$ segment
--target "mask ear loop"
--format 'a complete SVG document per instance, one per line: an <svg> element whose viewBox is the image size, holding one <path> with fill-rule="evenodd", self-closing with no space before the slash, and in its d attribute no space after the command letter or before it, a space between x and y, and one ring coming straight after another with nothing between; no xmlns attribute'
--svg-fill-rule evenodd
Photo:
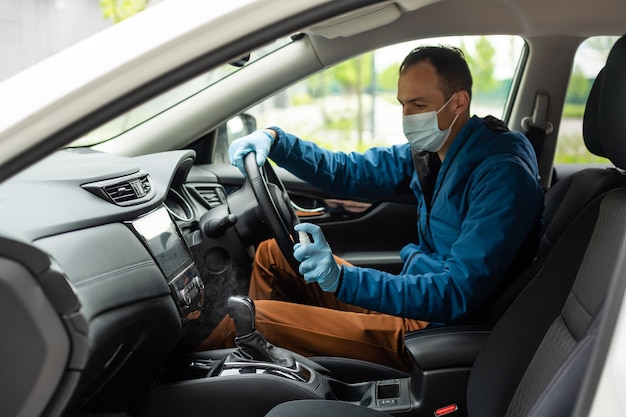
<svg viewBox="0 0 626 417"><path fill-rule="evenodd" d="M457 93L455 92L448 100L436 113L439 114L450 102L453 99ZM456 114L455 117L448 128L446 130L450 131L452 127L458 118L460 114Z"/></svg>
<svg viewBox="0 0 626 417"><path fill-rule="evenodd" d="M449 127L448 130L451 130L452 127L458 118L459 116L459 114L456 114L456 115Z"/></svg>
<svg viewBox="0 0 626 417"><path fill-rule="evenodd" d="M456 91L436 113L439 114L450 102L455 96L456 95Z"/></svg>

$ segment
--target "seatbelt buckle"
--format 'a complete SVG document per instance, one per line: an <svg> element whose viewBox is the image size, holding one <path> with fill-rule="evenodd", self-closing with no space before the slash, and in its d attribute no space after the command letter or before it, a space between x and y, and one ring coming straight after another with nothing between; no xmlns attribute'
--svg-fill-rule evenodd
<svg viewBox="0 0 626 417"><path fill-rule="evenodd" d="M529 131L531 127L533 127L545 130L545 134L550 134L553 130L553 124L547 120L547 115L549 99L549 94L538 92L535 97L532 116L524 117L521 121L521 126L525 131Z"/></svg>

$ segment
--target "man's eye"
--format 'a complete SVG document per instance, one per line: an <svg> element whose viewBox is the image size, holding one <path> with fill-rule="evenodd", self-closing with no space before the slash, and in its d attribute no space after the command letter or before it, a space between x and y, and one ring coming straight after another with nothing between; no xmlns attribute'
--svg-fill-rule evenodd
<svg viewBox="0 0 626 417"><path fill-rule="evenodd" d="M425 110L426 106L425 104L413 102L408 102L410 103L404 104L400 103L403 110L409 110L413 112Z"/></svg>

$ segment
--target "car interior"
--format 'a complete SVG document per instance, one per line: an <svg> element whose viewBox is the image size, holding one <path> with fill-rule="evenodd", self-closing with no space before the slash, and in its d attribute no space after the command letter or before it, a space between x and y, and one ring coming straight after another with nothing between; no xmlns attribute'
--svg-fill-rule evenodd
<svg viewBox="0 0 626 417"><path fill-rule="evenodd" d="M626 4L610 0L545 3L534 0L481 0L473 3L444 0L353 1L322 3L290 18L267 23L266 30L244 40L238 38L168 76L139 85L134 91L60 131L19 161L2 167L0 189L0 319L6 335L0 343L0 415L54 417L281 416L589 416L625 290L626 187ZM356 56L397 43L448 36L516 34L525 41L501 116L511 129L525 133L535 148L545 197L544 224L538 257L521 272L515 271L472 319L409 333L403 341L414 362L410 372L356 359L326 356L304 356L267 342L255 328L255 303L246 296L255 246L272 237L296 269L291 247L298 238L292 227L303 220L319 224L335 253L354 264L397 273L401 267L399 248L415 239L416 205L413 195L398 195L382 201L342 200L308 184L271 162L259 168L250 154L246 159L246 176L228 162L227 147L233 139L265 126L253 111L294 84ZM559 125L577 49L589 36L614 37L607 59L603 59L585 103L580 147L607 162L578 164L555 163ZM201 351L196 348L226 314L234 319L238 335L247 337L237 348ZM101 140L90 141L109 124L125 127ZM279 108L274 123L289 119L288 105ZM254 53L279 39L282 43L265 55ZM156 108L155 100L166 96L168 105ZM228 72L213 80L215 67ZM245 22L244 16L234 16L235 23Z"/></svg>

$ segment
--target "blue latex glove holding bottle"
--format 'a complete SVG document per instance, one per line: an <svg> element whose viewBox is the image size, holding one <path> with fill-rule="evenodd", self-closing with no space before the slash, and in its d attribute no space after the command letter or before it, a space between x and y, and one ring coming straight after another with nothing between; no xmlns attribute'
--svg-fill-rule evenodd
<svg viewBox="0 0 626 417"><path fill-rule="evenodd" d="M246 155L251 152L256 152L256 160L258 167L263 166L268 156L275 137L267 131L263 130L257 130L250 134L235 140L229 147L229 157L231 164L235 166L241 171L244 176L246 175L243 160Z"/></svg>
<svg viewBox="0 0 626 417"><path fill-rule="evenodd" d="M298 232L305 232L311 235L313 239L313 243L303 243L299 242L294 245L294 256L296 260L300 262L299 272L303 275L306 282L309 283L317 282L321 289L327 292L335 292L337 289L341 272L340 266L336 263L330 247L326 240L320 227L310 223L299 223L293 228Z"/></svg>

